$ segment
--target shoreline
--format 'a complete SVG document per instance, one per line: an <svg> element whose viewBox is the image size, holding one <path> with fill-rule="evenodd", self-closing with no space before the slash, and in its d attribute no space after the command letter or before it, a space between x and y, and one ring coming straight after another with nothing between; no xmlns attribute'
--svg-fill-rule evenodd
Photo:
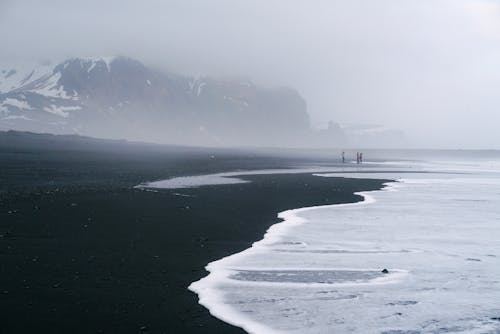
<svg viewBox="0 0 500 334"><path fill-rule="evenodd" d="M495 205L499 185L498 178L480 169L482 173L456 174L437 172L428 177L420 174L401 179L399 173L390 176L394 181L384 183L386 187L369 191L355 192L364 200L350 203L304 207L280 212L281 222L271 226L262 239L243 251L210 263L207 267L209 275L191 284L190 289L199 295L200 302L215 316L250 333L317 333L329 330L362 333L372 330L385 333L426 331L445 332L450 330L486 332L499 328L497 313L498 300L495 294L483 294L496 285L498 254L499 249L494 237L498 228L498 209ZM465 310L459 300L470 299L474 307L471 311ZM342 177L342 173L325 173L324 179ZM385 179L384 173L373 173L367 177ZM364 177L355 173L344 176L352 180ZM450 306L451 312L440 309L444 302ZM425 266L435 260L436 266ZM435 322L428 328L430 318Z"/></svg>
<svg viewBox="0 0 500 334"><path fill-rule="evenodd" d="M172 162L166 156L132 156L128 153L110 160L106 153L87 153L83 158L79 153L49 154L35 151L31 154L19 156L4 155L3 175L8 181L0 197L0 251L2 262L0 269L0 285L5 293L0 295L0 310L5 316L3 327L6 332L27 333L38 331L57 333L135 333L139 332L158 333L168 332L187 333L211 332L224 333L244 333L241 329L218 320L199 304L197 295L186 289L189 285L208 274L203 268L209 263L248 248L277 222L276 213L292 208L333 203L347 203L359 200L358 191L379 189L383 182L379 180L324 179L309 174L244 176L250 183L169 190L144 191L132 188L137 181L171 176L232 170L245 166L252 169L285 168L310 161L290 160L284 161L266 157L237 158L221 156L215 161L207 156L197 157L177 155ZM206 170L201 169L200 160L211 164Z"/></svg>
<svg viewBox="0 0 500 334"><path fill-rule="evenodd" d="M230 280L231 273L229 268L233 269L230 264L225 265L225 262L230 262L237 257L242 258L253 252L258 252L259 248L264 247L268 244L276 243L280 241L279 234L288 229L293 228L293 226L305 224L310 221L298 215L303 212L320 209L336 208L346 206L356 206L372 204L377 201L369 194L374 192L389 191L393 189L393 185L399 181L395 180L391 180L384 183L382 188L374 190L355 192L354 195L358 195L363 198L358 201L348 203L330 204L297 208L280 212L276 215L281 221L274 224L269 227L261 239L253 243L252 246L238 253L233 254L209 263L205 268L209 274L197 281L191 283L187 289L198 295L199 303L205 307L213 316L229 324L240 328L249 333L271 333L278 334L282 331L274 330L258 322L252 320L224 303L224 298L216 293L214 287L218 282ZM390 275L383 278L375 278L365 283L368 284L387 284L386 280L397 280L399 276L404 275L405 272L392 269ZM316 283L320 286L345 286L342 284L334 284ZM337 268L334 270L346 270L346 268ZM353 283L357 285L361 285L364 283ZM297 286L295 282L291 286ZM279 283L281 287L284 283Z"/></svg>

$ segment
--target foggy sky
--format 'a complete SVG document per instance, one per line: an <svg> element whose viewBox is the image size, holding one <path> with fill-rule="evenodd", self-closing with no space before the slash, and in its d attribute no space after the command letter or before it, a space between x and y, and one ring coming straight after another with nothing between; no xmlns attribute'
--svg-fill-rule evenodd
<svg viewBox="0 0 500 334"><path fill-rule="evenodd" d="M475 148L500 148L500 1L480 0L237 0L135 0L25 0L0 0L0 59L45 59L97 55L124 55L139 59L145 63L187 75L248 76L258 83L270 86L287 85L294 87L306 98L313 124L320 126L331 120L342 123L382 124L404 130L416 146L424 147Z"/></svg>

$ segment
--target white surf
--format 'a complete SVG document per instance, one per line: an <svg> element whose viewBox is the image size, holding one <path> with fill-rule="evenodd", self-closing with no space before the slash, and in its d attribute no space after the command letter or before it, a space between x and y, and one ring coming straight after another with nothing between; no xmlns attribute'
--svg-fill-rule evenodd
<svg viewBox="0 0 500 334"><path fill-rule="evenodd" d="M484 162L453 162L427 163L419 166L428 173L391 172L383 173L321 174L322 177L348 177L394 179L399 180L380 191L361 193L366 200L358 203L296 209L279 213L284 221L271 227L263 239L245 251L209 264L210 275L191 285L190 289L199 295L200 301L216 317L254 333L499 333L500 326L500 163Z"/></svg>

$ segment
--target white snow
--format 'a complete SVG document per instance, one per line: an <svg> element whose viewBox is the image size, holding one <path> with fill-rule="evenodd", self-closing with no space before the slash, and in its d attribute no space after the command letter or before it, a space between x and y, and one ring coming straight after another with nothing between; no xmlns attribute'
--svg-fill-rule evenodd
<svg viewBox="0 0 500 334"><path fill-rule="evenodd" d="M95 68L96 65L101 62L105 64L106 65L106 69L109 73L110 72L112 63L116 58L116 56L97 57L93 57L92 56L88 57L85 57L79 58L82 63L82 66L88 66L88 73L90 73L93 68Z"/></svg>
<svg viewBox="0 0 500 334"><path fill-rule="evenodd" d="M98 62L93 61L91 65L88 69L87 72L89 73L96 67L97 63Z"/></svg>
<svg viewBox="0 0 500 334"><path fill-rule="evenodd" d="M104 61L107 67L108 73L111 69L111 66L112 62L117 58L114 56L110 56L112 57L101 57L102 61Z"/></svg>
<svg viewBox="0 0 500 334"><path fill-rule="evenodd" d="M23 115L10 115L1 119L4 120L23 120L34 121L34 120L30 118Z"/></svg>
<svg viewBox="0 0 500 334"><path fill-rule="evenodd" d="M55 65L43 65L35 63L25 62L18 62L10 64L2 64L4 69L0 72L0 93L7 93L18 90L24 90L27 92L31 92L50 97L65 99L77 99L77 97L68 96L64 90L59 84L61 73L54 73ZM8 77L7 75L12 69L16 73Z"/></svg>
<svg viewBox="0 0 500 334"><path fill-rule="evenodd" d="M54 67L50 65L42 65L35 62L12 62L10 63L4 63L0 64L1 68L0 75L0 93L7 93L14 90L19 89L28 84L37 80L51 75ZM16 72L13 75L7 76L12 71Z"/></svg>
<svg viewBox="0 0 500 334"><path fill-rule="evenodd" d="M32 109L28 102L12 98L6 98L2 105L6 106L9 105L17 108L23 110L30 110Z"/></svg>
<svg viewBox="0 0 500 334"><path fill-rule="evenodd" d="M46 107L45 106L44 111L60 116L66 118L69 116L69 112L72 111L79 110L82 108L79 106L61 106L51 105L50 107Z"/></svg>
<svg viewBox="0 0 500 334"><path fill-rule="evenodd" d="M197 96L201 96L200 95L202 91L202 89L206 84L207 83L203 82L199 84L197 88Z"/></svg>
<svg viewBox="0 0 500 334"><path fill-rule="evenodd" d="M55 73L46 79L46 81L39 85L38 85L36 89L30 91L44 96L49 97L64 99L78 100L80 98L77 96L72 96L68 95L61 85L58 84L61 77L61 73Z"/></svg>
<svg viewBox="0 0 500 334"><path fill-rule="evenodd" d="M23 89L23 90L54 98L78 100L79 96L69 96L64 89L59 83L61 76L60 72L54 72L55 67L60 64L57 62L51 65L44 65L33 62L13 62L11 63L2 63L0 73L0 93L6 93ZM87 71L90 73L98 63L103 63L109 72L112 64L117 57L88 57L79 59L83 67L88 66ZM69 61L65 61L64 67L68 67Z"/></svg>

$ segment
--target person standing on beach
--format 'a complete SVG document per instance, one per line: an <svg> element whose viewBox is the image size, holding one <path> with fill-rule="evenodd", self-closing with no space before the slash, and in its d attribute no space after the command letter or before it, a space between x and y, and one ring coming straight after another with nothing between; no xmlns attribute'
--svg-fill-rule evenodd
<svg viewBox="0 0 500 334"><path fill-rule="evenodd" d="M345 163L345 153L343 150L342 155L342 163Z"/></svg>
<svg viewBox="0 0 500 334"><path fill-rule="evenodd" d="M356 154L356 163L359 164L360 162L360 154L358 151Z"/></svg>
<svg viewBox="0 0 500 334"><path fill-rule="evenodd" d="M363 154L361 151L359 154L359 163L362 163L363 161Z"/></svg>

